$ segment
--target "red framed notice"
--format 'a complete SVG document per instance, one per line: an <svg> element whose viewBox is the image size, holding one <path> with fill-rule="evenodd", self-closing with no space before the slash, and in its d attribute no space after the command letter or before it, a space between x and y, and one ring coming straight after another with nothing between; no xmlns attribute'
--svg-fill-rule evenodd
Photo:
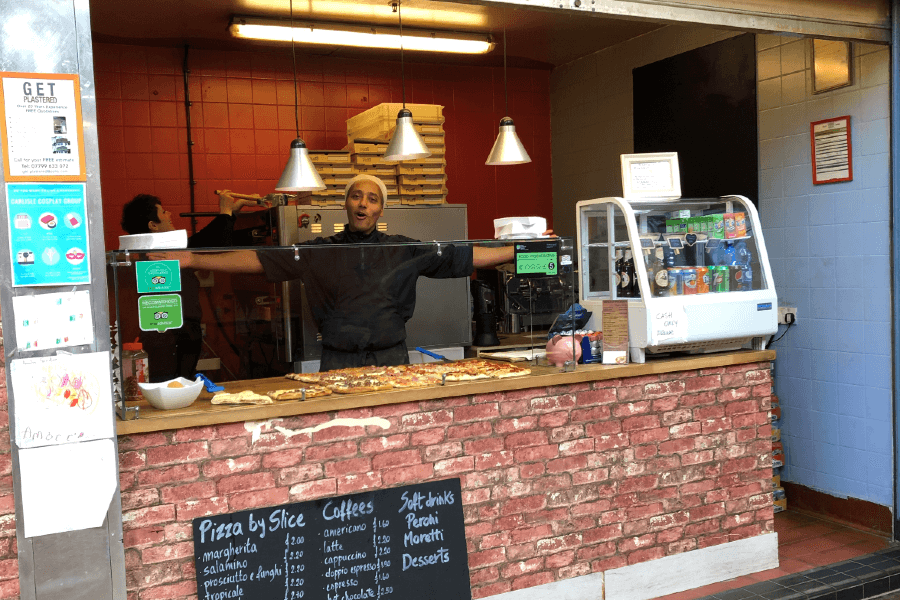
<svg viewBox="0 0 900 600"><path fill-rule="evenodd" d="M0 72L0 141L2 148L5 180L10 182L39 181L67 182L86 181L86 174L79 76L74 74Z"/></svg>
<svg viewBox="0 0 900 600"><path fill-rule="evenodd" d="M853 177L850 115L813 122L810 127L812 175L814 184L821 184L852 181Z"/></svg>

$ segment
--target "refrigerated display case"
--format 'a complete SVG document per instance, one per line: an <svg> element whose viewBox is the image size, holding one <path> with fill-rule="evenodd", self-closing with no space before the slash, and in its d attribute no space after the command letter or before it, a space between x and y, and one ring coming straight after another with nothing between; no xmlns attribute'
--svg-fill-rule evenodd
<svg viewBox="0 0 900 600"><path fill-rule="evenodd" d="M763 350L768 338L777 331L778 303L757 210L747 198L738 195L718 198L667 200L628 200L611 196L577 203L577 246L580 250L580 303L594 314L592 328L603 329L599 321L604 300L628 300L629 352L632 362L645 362L646 354L732 350L747 346Z"/></svg>

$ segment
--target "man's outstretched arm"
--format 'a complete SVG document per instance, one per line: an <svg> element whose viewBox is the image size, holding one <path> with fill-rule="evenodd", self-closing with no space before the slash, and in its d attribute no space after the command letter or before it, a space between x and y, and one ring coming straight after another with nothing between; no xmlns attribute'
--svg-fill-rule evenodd
<svg viewBox="0 0 900 600"><path fill-rule="evenodd" d="M475 246L473 249L473 264L475 268L479 268L488 267L510 262L514 259L514 245L508 245L503 247L487 247ZM547 230L541 235L544 237L553 236L553 230Z"/></svg>
<svg viewBox="0 0 900 600"><path fill-rule="evenodd" d="M264 271L256 252L252 250L240 250L226 253L207 253L170 251L164 252L152 252L148 255L151 260L179 260L181 268L191 268L199 270L208 270L232 273L263 273Z"/></svg>

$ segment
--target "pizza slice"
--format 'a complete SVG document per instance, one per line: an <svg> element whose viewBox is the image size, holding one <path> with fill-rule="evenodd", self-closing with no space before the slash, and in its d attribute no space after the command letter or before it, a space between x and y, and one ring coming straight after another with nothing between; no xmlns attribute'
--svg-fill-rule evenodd
<svg viewBox="0 0 900 600"><path fill-rule="evenodd" d="M388 390L393 388L393 385L386 379L375 377L360 377L341 380L342 381L329 384L330 389L336 393L345 394L350 394L367 393Z"/></svg>
<svg viewBox="0 0 900 600"><path fill-rule="evenodd" d="M268 392L269 397L276 401L294 400L303 399L305 394L305 400L332 394L332 390L324 386L311 384L307 386L299 388L279 390Z"/></svg>
<svg viewBox="0 0 900 600"><path fill-rule="evenodd" d="M229 393L221 392L214 395L211 401L212 404L271 404L275 401L268 396L254 393L248 390L237 393Z"/></svg>

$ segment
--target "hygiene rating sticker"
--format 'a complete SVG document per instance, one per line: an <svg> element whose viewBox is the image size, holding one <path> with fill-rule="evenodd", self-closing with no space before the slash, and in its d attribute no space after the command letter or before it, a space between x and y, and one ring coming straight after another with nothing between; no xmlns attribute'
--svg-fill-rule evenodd
<svg viewBox="0 0 900 600"><path fill-rule="evenodd" d="M181 285L179 265L178 260L162 260L160 261L142 261L136 262L137 289L139 294L150 293L175 292L181 291Z"/></svg>
<svg viewBox="0 0 900 600"><path fill-rule="evenodd" d="M154 331L163 332L169 329L177 329L183 326L181 297L176 294L143 296L138 299L139 309L139 322L141 331Z"/></svg>

